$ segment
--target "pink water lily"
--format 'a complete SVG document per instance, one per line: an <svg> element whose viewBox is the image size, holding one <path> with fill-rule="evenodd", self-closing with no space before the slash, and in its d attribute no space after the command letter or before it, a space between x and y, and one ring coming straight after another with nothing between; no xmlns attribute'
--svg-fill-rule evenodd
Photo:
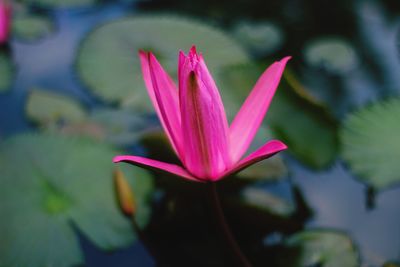
<svg viewBox="0 0 400 267"><path fill-rule="evenodd" d="M9 34L11 19L11 7L7 0L0 0L0 44L7 42Z"/></svg>
<svg viewBox="0 0 400 267"><path fill-rule="evenodd" d="M201 55L196 52L196 48L193 46L187 56L183 52L179 52L178 77L178 89L174 82L159 63L153 54L141 51L139 54L145 83L152 102L168 138L176 154L184 167L138 156L124 155L115 157L113 162L125 162L147 168L161 170L189 180L202 182L219 180L229 175L237 172L257 162L267 158L287 148L285 144L277 140L271 140L249 155L242 158L253 139L267 111L273 96L277 88L286 64L290 57L286 57L279 61L274 63L263 73L231 124L229 127L222 101L216 85Z"/></svg>

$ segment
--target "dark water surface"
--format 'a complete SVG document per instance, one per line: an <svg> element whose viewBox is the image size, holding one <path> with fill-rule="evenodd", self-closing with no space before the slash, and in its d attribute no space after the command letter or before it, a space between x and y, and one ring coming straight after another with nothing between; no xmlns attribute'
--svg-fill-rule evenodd
<svg viewBox="0 0 400 267"><path fill-rule="evenodd" d="M287 158L292 181L301 188L308 203L315 212L314 218L308 223L307 228L332 228L347 232L359 247L365 266L379 266L387 259L400 259L400 188L387 189L376 196L375 208L369 210L366 205L366 186L353 177L342 162L338 161L328 170L317 172L306 168L292 158ZM74 68L75 55L80 42L86 33L99 24L127 14L124 4L108 4L91 8L83 9L61 10L50 14L54 17L57 29L51 36L34 43L22 43L16 40L11 41L12 51L17 70L14 84L9 92L0 95L0 132L3 137L32 129L31 125L26 121L24 113L25 99L29 89L36 87L50 88L80 99L82 103L89 108L101 104L80 83ZM130 248L113 253L104 253L97 250L86 240L82 240L87 266L99 267L106 266L120 267L125 266L154 266L154 263L141 244L137 243ZM285 181L279 184L267 186L268 190L280 191L289 182Z"/></svg>

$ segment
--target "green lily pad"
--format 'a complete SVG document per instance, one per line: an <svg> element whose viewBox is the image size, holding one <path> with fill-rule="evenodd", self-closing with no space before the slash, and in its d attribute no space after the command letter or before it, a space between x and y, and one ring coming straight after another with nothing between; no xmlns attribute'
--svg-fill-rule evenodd
<svg viewBox="0 0 400 267"><path fill-rule="evenodd" d="M337 124L329 114L327 114L324 108L312 102L300 95L294 90L282 79L276 94L272 102L270 109L267 113L265 121L268 126L272 131L274 137L280 139L286 143L289 147L288 151L293 154L304 163L315 168L323 168L329 165L336 157L338 148L337 131ZM232 119L242 104L266 66L265 64L261 70L258 66L246 64L225 68L221 75L222 79L221 85L219 86L229 119Z"/></svg>
<svg viewBox="0 0 400 267"><path fill-rule="evenodd" d="M29 94L27 99L26 110L27 117L34 122L44 126L56 124L58 122L81 122L85 120L87 116L86 112L83 106L78 102L72 98L61 94L52 92L48 90L38 89L32 89Z"/></svg>
<svg viewBox="0 0 400 267"><path fill-rule="evenodd" d="M34 41L42 38L54 31L54 25L50 18L44 16L25 14L23 15L17 15L13 20L12 24L12 28L13 36L26 41Z"/></svg>
<svg viewBox="0 0 400 267"><path fill-rule="evenodd" d="M400 157L400 144L397 139L400 134L399 117L400 119L400 99L395 98L385 101L379 102L361 109L352 114L346 118L341 131L342 153L343 157L349 164L352 170L366 183L379 190L400 182L400 166L397 161Z"/></svg>
<svg viewBox="0 0 400 267"><path fill-rule="evenodd" d="M88 113L81 104L72 98L62 94L40 89L33 89L28 96L26 107L27 118L36 123L44 130L59 134L70 136L85 136L93 138L97 140L121 147L134 143L141 136L157 127L150 125L143 115L129 110L105 108L95 109Z"/></svg>
<svg viewBox="0 0 400 267"><path fill-rule="evenodd" d="M82 43L77 61L77 66L79 74L89 89L97 96L104 100L119 103L125 106L132 107L136 110L153 111L144 84L140 67L139 58L137 54L140 49L151 51L156 55L171 77L176 78L178 53L179 50L188 51L193 44L197 46L199 51L202 52L208 65L213 73L217 74L220 68L228 65L248 62L249 58L245 51L223 32L218 29L192 19L170 16L143 15L118 20L104 25L94 30Z"/></svg>
<svg viewBox="0 0 400 267"><path fill-rule="evenodd" d="M130 110L127 110L104 108L94 109L84 120L74 121L70 121L55 125L42 125L45 130L69 136L84 136L119 147L125 147L134 144L141 137L146 134L155 130L159 130L159 126L151 126L145 117Z"/></svg>
<svg viewBox="0 0 400 267"><path fill-rule="evenodd" d="M78 7L85 6L93 4L97 2L97 0L21 0L22 3L30 4L43 7L61 8Z"/></svg>
<svg viewBox="0 0 400 267"><path fill-rule="evenodd" d="M9 55L1 51L0 52L0 92L4 92L10 89L13 77L13 65Z"/></svg>
<svg viewBox="0 0 400 267"><path fill-rule="evenodd" d="M106 109L97 109L92 111L89 117L89 121L98 125L103 129L104 136L104 140L109 143L115 145L119 146L123 146L130 145L136 141L144 134L150 130L149 122L144 118L142 114L136 113L130 110Z"/></svg>
<svg viewBox="0 0 400 267"><path fill-rule="evenodd" d="M234 27L233 32L237 40L250 50L249 51L257 55L265 55L270 54L274 52L280 48L283 42L284 37L282 32L279 27L272 23L267 21L260 22L256 23L247 21L241 21Z"/></svg>
<svg viewBox="0 0 400 267"><path fill-rule="evenodd" d="M21 134L3 142L0 147L0 229L0 266L30 266L34 267L51 266L71 266L82 263L83 259L74 226L100 248L109 250L128 245L136 238L129 223L120 211L115 198L112 175L114 166L110 159L119 153L106 145L83 138L70 138L52 135ZM120 166L132 187L138 208L136 216L139 225L143 227L149 219L150 209L148 202L149 195L152 190L152 180L147 172L138 168Z"/></svg>
<svg viewBox="0 0 400 267"><path fill-rule="evenodd" d="M265 211L284 217L288 217L294 213L295 209L294 205L270 193L263 189L252 187L246 187L241 193L242 199L246 204L258 209Z"/></svg>
<svg viewBox="0 0 400 267"><path fill-rule="evenodd" d="M304 57L306 62L310 65L314 67L325 69L329 72L337 74L343 74L352 70L358 65L359 59L356 52L352 46L347 42L339 38L335 38L323 38L317 39L312 41L307 44L304 50Z"/></svg>
<svg viewBox="0 0 400 267"><path fill-rule="evenodd" d="M275 136L285 142L289 148L288 151L297 157L301 161L311 167L319 169L328 167L336 158L338 150L337 122L319 106L314 106L313 104L302 99L287 87L283 86L276 95L271 107L267 121L273 131Z"/></svg>
<svg viewBox="0 0 400 267"><path fill-rule="evenodd" d="M296 234L289 238L285 243L287 247L299 249L299 254L297 255L296 262L293 266L298 267L318 266L323 267L359 267L359 260L358 253L354 245L348 236L342 233L328 230L308 230Z"/></svg>

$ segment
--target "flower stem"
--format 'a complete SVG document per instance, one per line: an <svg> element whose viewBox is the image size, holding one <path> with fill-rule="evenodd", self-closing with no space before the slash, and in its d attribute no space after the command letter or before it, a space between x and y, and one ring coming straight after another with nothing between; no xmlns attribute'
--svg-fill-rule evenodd
<svg viewBox="0 0 400 267"><path fill-rule="evenodd" d="M228 244L237 263L244 267L251 267L252 265L243 253L231 232L229 227L224 216L220 200L218 194L215 182L210 182L208 186L209 192L209 196L210 202L216 216L217 221L221 230L222 235L224 238L226 243Z"/></svg>

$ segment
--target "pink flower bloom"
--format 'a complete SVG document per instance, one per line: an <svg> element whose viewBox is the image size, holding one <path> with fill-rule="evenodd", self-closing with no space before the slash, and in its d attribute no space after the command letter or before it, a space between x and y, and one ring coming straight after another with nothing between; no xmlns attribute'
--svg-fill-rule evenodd
<svg viewBox="0 0 400 267"><path fill-rule="evenodd" d="M173 149L182 162L183 167L138 156L124 155L115 157L113 162L125 162L147 168L160 170L194 181L216 181L269 157L287 148L285 144L277 140L271 140L246 157L242 158L254 137L267 111L273 96L276 90L286 64L290 57L286 57L280 61L274 63L263 73L231 124L229 127L222 101L215 83L209 72L201 54L198 54L193 46L187 56L181 51L179 55L178 75L179 91L174 82L162 67L152 53L139 52L145 84L152 102Z"/></svg>
<svg viewBox="0 0 400 267"><path fill-rule="evenodd" d="M7 42L9 34L10 25L11 21L11 7L7 0L0 0L0 44Z"/></svg>

